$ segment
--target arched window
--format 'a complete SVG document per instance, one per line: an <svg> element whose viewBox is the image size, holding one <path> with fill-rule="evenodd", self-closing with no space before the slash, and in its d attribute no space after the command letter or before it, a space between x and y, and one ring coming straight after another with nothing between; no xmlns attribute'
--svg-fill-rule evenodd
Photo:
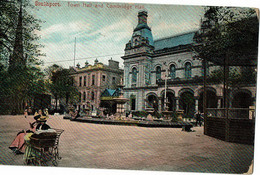
<svg viewBox="0 0 260 175"><path fill-rule="evenodd" d="M173 79L176 77L175 67L176 66L172 64L171 66L170 64L170 78Z"/></svg>
<svg viewBox="0 0 260 175"><path fill-rule="evenodd" d="M138 69L134 68L132 70L132 82L134 85L137 81L137 70Z"/></svg>
<svg viewBox="0 0 260 175"><path fill-rule="evenodd" d="M185 62L185 78L187 79L191 78L191 63L187 62L186 64Z"/></svg>
<svg viewBox="0 0 260 175"><path fill-rule="evenodd" d="M134 46L137 46L138 45L138 41L137 37L134 41Z"/></svg>
<svg viewBox="0 0 260 175"><path fill-rule="evenodd" d="M158 66L156 68L156 80L162 79L161 78L161 68L162 67Z"/></svg>

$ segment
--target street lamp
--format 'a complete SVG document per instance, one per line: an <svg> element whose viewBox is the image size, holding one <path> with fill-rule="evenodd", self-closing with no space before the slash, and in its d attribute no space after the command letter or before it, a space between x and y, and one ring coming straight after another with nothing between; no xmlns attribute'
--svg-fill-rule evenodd
<svg viewBox="0 0 260 175"><path fill-rule="evenodd" d="M168 68L166 64L166 62L164 62L164 65L166 65L166 69L165 82L165 86L164 101L164 111L161 113L163 113L165 118L168 120L168 118L172 115L173 111L168 111L168 107L167 102L168 104L167 99L167 86L168 72Z"/></svg>
<svg viewBox="0 0 260 175"><path fill-rule="evenodd" d="M168 75L168 68L166 62L164 62L164 64L166 67L165 83L165 87L164 100L164 109L167 110L167 79L169 78Z"/></svg>

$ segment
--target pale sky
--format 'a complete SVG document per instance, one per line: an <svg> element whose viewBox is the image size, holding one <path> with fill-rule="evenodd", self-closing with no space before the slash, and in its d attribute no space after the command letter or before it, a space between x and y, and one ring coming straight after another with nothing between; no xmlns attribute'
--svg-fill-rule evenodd
<svg viewBox="0 0 260 175"><path fill-rule="evenodd" d="M200 20L203 15L203 7L207 5L251 7L259 7L258 3L253 3L254 1L243 2L232 0L214 2L216 1L190 1L184 0L180 1L176 0L173 2L170 0L165 0L158 2L154 0L105 0L102 2L97 2L97 0L93 0L90 7L84 7L83 3L90 4L89 2L82 0L78 1L50 0L32 0L32 4L36 7L32 12L36 18L43 20L41 31L35 31L41 36L40 43L46 46L41 50L47 56L39 58L44 61L44 67L49 66L55 63L67 68L74 65L74 46L76 37L76 45L75 64L80 63L81 66L84 66L86 59L91 65L96 58L104 64L108 64L108 59L112 58L120 62L120 67L123 67L123 61L121 58L124 54L125 45L130 39L138 21L137 17L138 11L143 10L148 11L148 25L151 27L154 40L179 34L198 29ZM59 3L61 7L36 6L37 2L46 2ZM115 5L125 5L118 2L123 2L132 8L115 8ZM174 5L176 4L185 4L183 5ZM70 6L76 5L75 8ZM94 5L100 5L97 7Z"/></svg>
<svg viewBox="0 0 260 175"><path fill-rule="evenodd" d="M59 2L60 7L56 7L36 6L34 13L36 18L43 20L41 31L36 31L41 37L40 43L45 46L41 51L46 54L46 57L39 58L44 61L46 67L47 66L57 63L67 68L74 65L74 52L75 36L76 38L76 64L79 63L82 67L87 59L91 65L96 58L101 62L108 64L107 60L111 58L120 62L120 66L123 67L123 61L121 58L124 54L125 45L131 38L133 30L136 26L138 21L137 16L139 10L148 10L148 25L151 27L154 40L165 37L167 37L193 30L198 29L200 19L203 15L203 7L199 6L163 5L139 4L135 3L127 4L131 8L115 8L115 5L123 5L125 4L113 2L112 3L104 2L92 2L92 7L84 7L83 3L89 4L89 2L81 1L70 1L70 4L66 1L55 0L46 2ZM75 4L80 6L72 7L70 6ZM31 1L35 5L36 0ZM95 5L101 5L101 7L95 7ZM46 1L37 1L41 3Z"/></svg>

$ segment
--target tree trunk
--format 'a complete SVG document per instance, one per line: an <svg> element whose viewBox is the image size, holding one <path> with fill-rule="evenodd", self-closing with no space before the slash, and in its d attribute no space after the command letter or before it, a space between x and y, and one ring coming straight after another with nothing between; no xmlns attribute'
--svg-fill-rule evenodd
<svg viewBox="0 0 260 175"><path fill-rule="evenodd" d="M57 113L57 109L58 103L57 105L58 101L58 96L56 94L55 99L56 103L55 106L55 110Z"/></svg>

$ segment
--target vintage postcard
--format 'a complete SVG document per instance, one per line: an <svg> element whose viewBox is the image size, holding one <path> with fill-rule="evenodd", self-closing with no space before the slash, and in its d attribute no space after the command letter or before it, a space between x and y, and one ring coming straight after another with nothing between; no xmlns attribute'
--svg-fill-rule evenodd
<svg viewBox="0 0 260 175"><path fill-rule="evenodd" d="M31 167L52 167L121 170L136 170L140 173L150 172L171 172L240 174L253 173L254 164L257 76L259 29L259 9L255 7L181 5L120 2L41 0L1 0L0 5L0 127L0 165L7 165Z"/></svg>

